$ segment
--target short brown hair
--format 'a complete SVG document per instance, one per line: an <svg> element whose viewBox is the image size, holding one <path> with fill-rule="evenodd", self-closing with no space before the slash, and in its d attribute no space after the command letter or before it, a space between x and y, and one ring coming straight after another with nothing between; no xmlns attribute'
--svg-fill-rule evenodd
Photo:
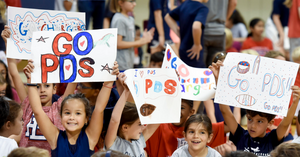
<svg viewBox="0 0 300 157"><path fill-rule="evenodd" d="M258 115L262 117L265 117L268 121L269 122L277 116L275 115L274 115L266 113L259 112L250 110L246 110L246 113L252 117L256 117L254 116Z"/></svg>
<svg viewBox="0 0 300 157"><path fill-rule="evenodd" d="M103 151L100 151L92 155L91 157L105 157L108 151L109 152L110 151L110 157L129 157L129 156L117 151L113 150L111 150L106 151L102 150Z"/></svg>
<svg viewBox="0 0 300 157"><path fill-rule="evenodd" d="M15 149L6 157L50 157L49 152L47 150L35 147L28 147L26 148L24 147L20 147Z"/></svg>
<svg viewBox="0 0 300 157"><path fill-rule="evenodd" d="M208 133L209 135L213 132L212 129L212 124L210 119L207 115L203 114L195 114L191 116L190 117L187 121L186 121L184 129L185 134L186 133L188 128L192 123L196 123L203 124L203 125Z"/></svg>
<svg viewBox="0 0 300 157"><path fill-rule="evenodd" d="M119 126L119 131L121 131L122 127L124 124L131 125L137 120L139 119L139 117L137 109L135 104L134 103L126 102L125 106L122 113Z"/></svg>
<svg viewBox="0 0 300 157"><path fill-rule="evenodd" d="M281 56L285 58L285 57L281 52L272 50L268 52L267 52L264 57L275 58L279 56Z"/></svg>
<svg viewBox="0 0 300 157"><path fill-rule="evenodd" d="M9 112L9 114L6 120L6 122L9 121L14 124L15 119L18 117L19 113L22 109L20 105L14 101L8 101L9 103L9 109L10 107Z"/></svg>
<svg viewBox="0 0 300 157"><path fill-rule="evenodd" d="M283 143L278 146L270 153L271 157L299 157L300 155L300 144L296 143Z"/></svg>
<svg viewBox="0 0 300 157"><path fill-rule="evenodd" d="M110 8L111 12L116 13L117 12L121 12L121 8L119 4L119 1L123 1L123 2L126 0L111 0L109 6L110 4Z"/></svg>

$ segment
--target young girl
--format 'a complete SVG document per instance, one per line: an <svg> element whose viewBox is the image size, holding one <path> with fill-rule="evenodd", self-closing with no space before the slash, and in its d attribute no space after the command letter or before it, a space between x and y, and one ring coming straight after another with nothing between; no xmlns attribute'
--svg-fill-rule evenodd
<svg viewBox="0 0 300 157"><path fill-rule="evenodd" d="M264 56L269 50L273 50L273 44L271 40L267 38L262 36L262 35L264 31L264 21L258 18L254 18L250 23L250 30L251 32L249 33L247 38L243 44L242 49L243 50L248 49L252 49L256 50L259 54L260 56Z"/></svg>
<svg viewBox="0 0 300 157"><path fill-rule="evenodd" d="M22 129L22 125L24 124L22 119L23 113L22 109L20 105L13 101L6 100L4 100L8 98L2 97L0 99L0 156L7 156L13 149L18 148L17 142L13 139L7 138L11 135L19 135Z"/></svg>
<svg viewBox="0 0 300 157"><path fill-rule="evenodd" d="M105 139L105 145L106 149L116 150L130 156L143 157L145 156L144 152L144 148L147 146L145 142L149 139L159 126L159 124L153 124L147 125L146 129L143 129L143 125L141 124L135 104L130 103L126 103L126 101L130 95L129 89L125 86L124 90L115 107L112 114ZM125 73L120 73L118 77L123 85L126 78Z"/></svg>
<svg viewBox="0 0 300 157"><path fill-rule="evenodd" d="M128 15L129 12L133 12L133 10L136 4L135 0L111 0L111 5L110 7L113 12L116 12L112 19L111 24L111 28L118 28L117 51L117 61L119 65L120 72L122 72L126 70L127 69L133 68L134 64L134 47L140 47L146 44L151 42L154 33L154 29L148 30L150 31L145 30L143 34L143 37L138 40L135 41L135 31L134 18ZM116 83L119 94L120 95L124 89L123 88L121 84L120 84L118 80Z"/></svg>
<svg viewBox="0 0 300 157"><path fill-rule="evenodd" d="M177 149L172 155L172 157L190 157L188 156L196 157L200 157L198 156L205 157L221 157L221 155L215 150L208 146L207 145L210 141L213 135L212 132L212 125L210 120L206 115L202 114L197 114L193 115L186 121L184 131L183 133L186 141L187 141L187 145L185 145Z"/></svg>
<svg viewBox="0 0 300 157"><path fill-rule="evenodd" d="M23 127L22 133L18 136L13 138L19 143L20 147L26 147L35 146L40 148L45 149L51 152L51 148L45 137L43 135L36 120L35 116L31 107L30 108L29 100L27 96L27 92L25 88L24 84L19 74L17 67L17 63L18 63L16 59L8 59L8 64L9 72L15 85L17 92L22 103L21 105L23 110L23 119L25 124ZM38 84L37 87L39 92L40 100L41 107L50 119L53 124L59 129L64 130L64 128L61 123L61 119L58 113L60 109L61 103L64 97L68 95L73 93L77 85L69 84L63 96L58 99L57 102L52 103L52 97L56 92L56 88L55 84L49 83L44 84ZM5 42L7 41L7 38L9 38L11 33L8 26L5 26L5 30L1 34ZM29 60L29 65L31 61L33 61Z"/></svg>
<svg viewBox="0 0 300 157"><path fill-rule="evenodd" d="M89 121L91 113L89 102L82 94L77 94L69 95L62 101L60 110L61 122L66 131L62 131L57 128L51 121L46 114L42 108L39 94L37 88L31 84L28 88L28 92L30 104L40 129L48 142L50 144L52 156L62 156L66 157L71 156L91 156L94 152L94 148L98 142L99 137L102 130L103 122L103 112L106 105L108 101L113 83L113 81L105 82L99 94L96 102L94 111L89 124ZM30 83L31 81L31 75L34 67L31 61L29 64L25 67L24 72L27 77L27 82ZM115 64L113 68L113 74L119 73L118 72L117 64Z"/></svg>

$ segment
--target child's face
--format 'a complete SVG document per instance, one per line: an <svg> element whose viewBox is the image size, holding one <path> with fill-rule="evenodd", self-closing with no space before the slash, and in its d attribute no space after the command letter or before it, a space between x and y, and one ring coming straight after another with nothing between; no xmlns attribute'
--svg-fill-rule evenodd
<svg viewBox="0 0 300 157"><path fill-rule="evenodd" d="M22 116L23 118L23 111L21 108L20 110L17 117L15 119L13 125L12 123L13 127L11 131L11 133L15 135L19 135L20 134L24 124L23 120Z"/></svg>
<svg viewBox="0 0 300 157"><path fill-rule="evenodd" d="M270 124L267 119L267 118L259 116L260 115L257 115L253 117L252 117L248 114L246 115L248 120L247 121L247 125L248 131L251 137L253 138L260 137L260 138L265 136L266 132L266 130L269 124Z"/></svg>
<svg viewBox="0 0 300 157"><path fill-rule="evenodd" d="M6 91L7 85L5 82L4 84L0 85L0 96L5 96L6 95Z"/></svg>
<svg viewBox="0 0 300 157"><path fill-rule="evenodd" d="M50 83L48 84L49 83L45 83L43 84L39 84L37 85L38 91L40 95L41 102L43 106L51 106L52 104L52 98L53 94L57 93L56 92L56 86L54 86L54 85Z"/></svg>
<svg viewBox="0 0 300 157"><path fill-rule="evenodd" d="M187 132L184 132L185 140L187 141L189 149L190 151L190 149L194 151L199 151L206 148L207 143L209 143L212 137L212 133L210 136L208 133L206 129L202 124L203 123L191 123L188 127Z"/></svg>
<svg viewBox="0 0 300 157"><path fill-rule="evenodd" d="M192 115L194 111L188 104L182 101L181 106L181 111L180 122L178 123L174 123L172 124L179 127L183 127L185 123L188 118L188 117Z"/></svg>
<svg viewBox="0 0 300 157"><path fill-rule="evenodd" d="M140 119L139 119L135 121L132 125L128 126L127 132L128 134L128 138L130 139L134 139L136 140L140 138L140 136L142 133L144 127L145 126L141 125Z"/></svg>
<svg viewBox="0 0 300 157"><path fill-rule="evenodd" d="M135 0L127 0L123 1L122 3L122 0L120 4L122 11L123 11L127 13L128 12L133 12L134 8L136 5L136 4Z"/></svg>
<svg viewBox="0 0 300 157"><path fill-rule="evenodd" d="M80 100L76 99L70 99L65 102L65 103L62 110L62 124L66 130L72 132L76 131L80 131L83 127L88 121L85 110L85 106L84 105Z"/></svg>
<svg viewBox="0 0 300 157"><path fill-rule="evenodd" d="M262 34L264 31L264 22L263 21L259 21L254 27L255 28L250 28L253 33L254 34L258 35L262 35Z"/></svg>
<svg viewBox="0 0 300 157"><path fill-rule="evenodd" d="M149 68L161 68L162 64L162 62L150 62Z"/></svg>
<svg viewBox="0 0 300 157"><path fill-rule="evenodd" d="M6 79L6 75L7 71L6 73L6 68L4 64L0 64L0 72L4 79Z"/></svg>

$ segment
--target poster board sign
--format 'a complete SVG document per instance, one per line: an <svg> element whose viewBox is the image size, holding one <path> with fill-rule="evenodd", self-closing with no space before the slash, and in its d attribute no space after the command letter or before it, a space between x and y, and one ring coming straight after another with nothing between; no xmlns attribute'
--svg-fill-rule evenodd
<svg viewBox="0 0 300 157"><path fill-rule="evenodd" d="M178 77L174 70L168 69L131 69L124 71L127 77L126 82L129 89L134 99L138 112L140 119L142 124L169 123L176 123L180 122L181 104L181 94L179 86Z"/></svg>
<svg viewBox="0 0 300 157"><path fill-rule="evenodd" d="M112 81L116 80L116 75L111 75L113 66L116 59L117 47L117 29L103 29L99 30L93 30L78 32L69 32L54 31L56 32L42 31L34 32L33 39L43 38L43 40L32 40L32 60L33 58L35 68L32 74L32 83L57 83L80 82L91 82Z"/></svg>
<svg viewBox="0 0 300 157"><path fill-rule="evenodd" d="M163 62L162 67L163 68L172 69L176 69L180 77L181 95L183 99L202 101L205 101L210 99L214 97L216 84L215 85L215 80L214 75L213 75L211 70L207 68L197 68L191 67L186 64L177 56L169 45L167 45Z"/></svg>
<svg viewBox="0 0 300 157"><path fill-rule="evenodd" d="M220 70L215 99L215 102L222 104L239 107L243 108L276 115L286 116L288 109L292 90L290 89L294 84L299 65L295 63L269 58L247 54L235 53L228 53L223 65Z"/></svg>
<svg viewBox="0 0 300 157"><path fill-rule="evenodd" d="M34 31L63 31L70 32L81 31L85 30L85 13L56 11L46 10L33 9L13 7L8 6L8 25L10 28L11 33L11 37L7 41L7 58L26 59L30 59L31 55L31 43L35 40L39 40L32 37Z"/></svg>

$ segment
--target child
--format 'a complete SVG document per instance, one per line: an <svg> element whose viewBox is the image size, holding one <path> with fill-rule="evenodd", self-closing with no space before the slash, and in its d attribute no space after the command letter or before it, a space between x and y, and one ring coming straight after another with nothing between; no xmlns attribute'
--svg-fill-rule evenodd
<svg viewBox="0 0 300 157"><path fill-rule="evenodd" d="M227 28L225 28L226 40L226 44L225 46L227 54L229 52L238 52L238 51L237 49L233 47L233 38L231 30Z"/></svg>
<svg viewBox="0 0 300 157"><path fill-rule="evenodd" d="M244 42L246 38L248 33L247 30L246 25L242 16L238 10L236 9L232 14L228 20L226 22L226 27L230 29L232 33L233 39L236 42Z"/></svg>
<svg viewBox="0 0 300 157"><path fill-rule="evenodd" d="M158 52L151 54L149 67L147 68L161 68L163 62L164 54L161 52Z"/></svg>
<svg viewBox="0 0 300 157"><path fill-rule="evenodd" d="M186 121L190 116L194 114L195 110L193 108L193 101L189 100L182 99L181 104L181 110L180 123L175 123L161 124L159 127L147 142L146 141L147 146L145 149L150 157L165 156L163 157L170 156L171 156L174 151L187 143L184 138L184 135L182 134L184 130L184 126ZM208 146L215 147L219 145L224 143L226 140L224 133L229 131L227 127L226 126L225 127L223 122L219 123L212 123L212 129L214 133L210 143L208 143Z"/></svg>
<svg viewBox="0 0 300 157"><path fill-rule="evenodd" d="M146 129L143 130L143 126L140 121L137 110L135 104L130 103L126 103L126 101L131 94L127 86L125 86L124 90L113 111L109 126L107 132L105 139L105 145L106 149L116 150L121 152L125 154L125 155L143 157L145 156L144 151L145 146L146 148L146 144L145 142L149 139L159 126L159 124L151 124L147 125ZM125 73L120 73L118 78L123 85L126 78Z"/></svg>
<svg viewBox="0 0 300 157"><path fill-rule="evenodd" d="M32 84L28 87L29 101L40 129L47 140L51 147L51 152L52 156L64 156L66 157L75 155L78 156L91 156L94 152L94 148L98 142L102 130L103 122L103 112L106 105L108 101L110 93L113 83L113 81L105 82L98 96L93 114L89 123L90 114L91 114L89 102L82 94L77 94L69 95L62 101L60 110L61 122L66 131L62 131L57 128L50 120L42 108L37 88ZM27 82L30 83L31 81L31 74L34 68L32 62L28 62L30 63L24 68L24 72L27 77ZM115 65L113 69L113 74L119 72Z"/></svg>
<svg viewBox="0 0 300 157"><path fill-rule="evenodd" d="M235 144L238 150L242 150L252 152L259 156L268 156L271 151L282 142L286 132L293 118L293 116L297 107L299 99L300 89L298 86L292 86L293 96L293 102L292 106L288 109L287 115L281 122L277 128L273 130L269 133L266 133L266 128L272 124L272 120L276 115L272 115L255 111L247 110L247 115L246 115L248 119L247 124L248 131L243 129L236 121L228 105L220 105L220 109L224 118L225 123L226 123L230 130L231 134L230 140ZM219 60L216 65L215 63L209 67L212 70L217 83L220 66L224 64Z"/></svg>
<svg viewBox="0 0 300 157"><path fill-rule="evenodd" d="M16 139L19 143L20 147L27 147L34 146L45 149L51 152L51 148L45 137L44 137L36 120L35 116L31 107L27 96L27 92L18 71L17 66L17 59L8 59L8 64L9 72L12 78L16 88L17 92L22 103L21 105L23 110L23 119L25 124L23 127L22 132ZM69 84L63 96L58 99L57 102L52 103L53 94L57 93L56 92L56 88L55 84L50 83L40 84L36 86L38 89L40 97L40 102L44 111L48 116L54 125L61 130L65 130L61 123L61 119L58 113L59 113L61 103L64 97L68 95L73 93L77 85ZM5 41L9 38L11 33L8 26L5 26L5 30L2 32L2 36ZM29 60L29 64L33 64L31 60ZM29 86L32 84L28 84Z"/></svg>
<svg viewBox="0 0 300 157"><path fill-rule="evenodd" d="M215 150L208 146L207 147L207 143L209 143L213 136L212 132L212 125L210 120L206 115L202 114L195 114L197 115L193 115L186 121L183 134L184 134L185 139L187 142L187 144L177 149L172 155L172 157L187 157L191 156L193 157L198 156L217 157L221 157L221 155Z"/></svg>
<svg viewBox="0 0 300 157"><path fill-rule="evenodd" d="M134 37L135 31L134 18L128 15L129 12L133 12L134 6L135 8L136 2L133 0L128 1L126 0L111 0L111 11L116 12L111 22L111 28L118 28L117 51L117 61L119 65L120 72L124 72L126 70L134 67L134 47L141 47L141 46L151 42L153 35L154 29L148 30L150 31L145 30L143 34L143 37L136 41L135 40L135 35ZM119 95L122 93L123 89L122 85L118 81L116 82L118 93L119 91Z"/></svg>
<svg viewBox="0 0 300 157"><path fill-rule="evenodd" d="M4 100L7 98L1 97L0 100L0 156L7 156L13 149L18 148L17 142L13 139L7 138L11 135L18 135L20 134L22 129L22 125L24 124L22 119L23 113L22 109L20 105L13 101Z"/></svg>
<svg viewBox="0 0 300 157"><path fill-rule="evenodd" d="M249 49L253 49L257 51L258 52L260 56L264 56L268 51L273 50L273 44L271 40L267 38L262 36L262 35L264 31L264 21L258 18L255 18L251 20L250 25L250 31L251 31L248 35L247 39L244 42L241 50Z"/></svg>
<svg viewBox="0 0 300 157"><path fill-rule="evenodd" d="M50 157L49 152L47 150L38 148L36 147L29 147L27 148L21 147L19 148L18 148L12 151L7 157Z"/></svg>
<svg viewBox="0 0 300 157"><path fill-rule="evenodd" d="M283 143L281 144L274 150L270 153L271 157L300 157L300 144L294 143Z"/></svg>
<svg viewBox="0 0 300 157"><path fill-rule="evenodd" d="M203 51L202 49L203 43L203 32L206 20L206 17L208 13L208 8L202 4L207 2L209 0L196 0L194 1L187 1L183 3L178 7L165 16L165 20L171 29L181 38L181 42L179 51L179 55L182 61L186 63L187 65L198 68L202 68L205 67L205 63L203 63L202 55ZM177 25L176 21L179 21L179 28Z"/></svg>

